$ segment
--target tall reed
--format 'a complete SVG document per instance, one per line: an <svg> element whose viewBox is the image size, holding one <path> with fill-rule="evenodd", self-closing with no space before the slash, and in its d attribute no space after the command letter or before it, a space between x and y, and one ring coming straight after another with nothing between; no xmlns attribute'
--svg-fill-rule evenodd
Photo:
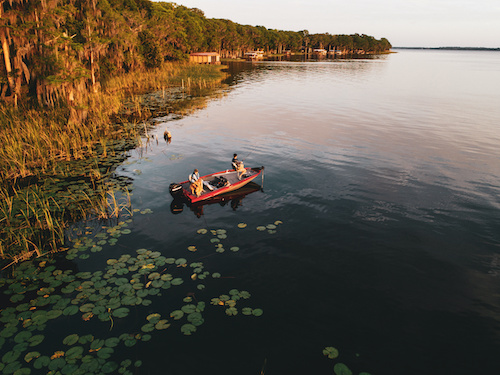
<svg viewBox="0 0 500 375"><path fill-rule="evenodd" d="M80 108L34 109L24 108L16 109L0 104L0 205L0 258L12 258L17 261L49 251L55 251L63 244L65 231L69 222L93 217L100 218L116 217L124 210L130 211L130 197L127 191L121 195L129 198L117 199L115 188L106 182L106 174L99 165L103 160L116 154L116 142L129 139L139 143L142 126L138 123L152 114L140 94L153 91L165 100L165 94L180 86L183 81L187 82L184 91L188 93L216 87L225 76L219 67L171 63L153 71L137 72L114 78L103 84L102 90L97 93L89 93L87 104ZM65 177L84 177L96 192L59 191L55 194L42 186L50 176ZM75 168L74 161L95 160L86 164L85 170ZM134 105L127 116L124 104L131 101ZM175 111L180 109L172 105L169 110Z"/></svg>

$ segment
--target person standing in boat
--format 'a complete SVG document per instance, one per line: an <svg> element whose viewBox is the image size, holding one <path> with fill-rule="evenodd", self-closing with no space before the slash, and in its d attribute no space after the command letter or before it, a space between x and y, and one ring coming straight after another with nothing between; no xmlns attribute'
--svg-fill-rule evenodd
<svg viewBox="0 0 500 375"><path fill-rule="evenodd" d="M231 164L233 169L236 170L237 168L237 163L239 162L237 158L237 154L235 153L234 152L233 158Z"/></svg>

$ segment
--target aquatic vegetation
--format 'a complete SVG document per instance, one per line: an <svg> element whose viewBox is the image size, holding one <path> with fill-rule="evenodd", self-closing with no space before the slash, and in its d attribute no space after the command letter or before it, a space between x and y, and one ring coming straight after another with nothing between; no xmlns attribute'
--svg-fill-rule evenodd
<svg viewBox="0 0 500 375"><path fill-rule="evenodd" d="M334 373L337 375L353 375L353 373L351 369L345 364L341 362L336 362L334 366ZM339 352L337 348L333 347L325 347L323 350L323 355L324 355L330 359L337 359L339 356ZM359 375L370 375L369 373L365 372L360 372Z"/></svg>
<svg viewBox="0 0 500 375"><path fill-rule="evenodd" d="M148 342L156 334L174 328L184 335L193 335L205 321L205 310L210 306L224 311L224 315L232 317L238 316L257 317L264 315L262 309L248 306L247 302L251 296L249 292L235 289L208 299L209 305L200 298L213 292L214 282L209 281L221 278L221 273L206 271L204 263L199 261L191 262L186 258L167 257L160 252L144 248L137 249L134 254L125 253L115 258L108 258L101 269L93 272L85 271L78 272L68 267L61 267L63 259L85 261L104 247L115 245L121 236L132 233L128 226L132 219L125 219L112 226L101 227L100 233L93 233L90 227L74 228L78 236L70 235L72 246L60 259L41 257L26 261L12 268L12 277L0 279L0 287L12 305L0 311L0 322L4 325L0 332L0 348L6 353L1 357L0 372L7 374L30 374L32 369L48 372L100 374L119 372L125 374L132 374L130 360L119 362L115 359L118 351ZM155 299L168 292L178 295L177 289L185 295L172 311L145 312L147 307L155 305ZM219 241L228 239L228 229L216 229L209 232ZM73 328L73 332L58 331L57 326L62 323ZM192 290L203 291L194 300ZM144 321L138 321L135 317L144 312ZM139 367L142 362L136 361L133 366ZM233 245L232 252L237 251L238 247Z"/></svg>

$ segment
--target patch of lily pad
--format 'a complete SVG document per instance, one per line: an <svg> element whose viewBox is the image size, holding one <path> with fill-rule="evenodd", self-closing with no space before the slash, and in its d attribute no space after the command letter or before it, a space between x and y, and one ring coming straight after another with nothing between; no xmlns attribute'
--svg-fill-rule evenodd
<svg viewBox="0 0 500 375"><path fill-rule="evenodd" d="M20 374L38 370L43 372L67 374L80 373L84 374L133 373L128 369L132 363L112 361L120 347L130 348L142 342L147 342L155 335L174 326L184 335L193 335L205 321L206 302L199 299L216 284L216 280L222 277L220 273L207 271L203 263L198 261L191 262L186 258L165 257L161 252L145 249L138 249L135 255L127 254L108 259L101 270L76 272L70 269L57 269L55 260L44 257L24 262L12 269L12 277L1 280L0 286L13 305L0 311L0 348L5 354L1 357L0 368L5 374ZM132 232L127 227L131 220L120 220L115 226L103 227L103 231L90 237L88 227L85 235L72 239L72 246L65 255L67 260L79 258L81 262L109 246L114 246L121 236ZM132 324L119 325L133 329L132 311L135 316L149 306L169 288L180 287L198 291L196 301L189 294L183 298L183 303L170 311L151 313L145 317L146 321L130 332L113 335L120 321L132 320ZM216 309L221 307L227 316L262 316L263 310L245 305L251 293L234 289L209 300ZM56 351L47 351L47 335L50 331L50 343L57 339L51 329L60 321L70 322L79 332L70 332L59 338ZM227 229L210 229L216 248L224 252L222 242L229 238ZM88 320L103 328L91 333L82 333ZM228 248L233 252L240 251L237 245ZM189 251L198 250L198 246L190 245ZM199 230L198 234L207 234L209 230ZM204 283L211 278L210 288Z"/></svg>

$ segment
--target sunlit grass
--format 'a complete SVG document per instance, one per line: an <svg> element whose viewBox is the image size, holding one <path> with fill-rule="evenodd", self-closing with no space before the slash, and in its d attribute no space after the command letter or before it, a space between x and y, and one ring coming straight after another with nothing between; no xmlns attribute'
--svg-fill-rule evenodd
<svg viewBox="0 0 500 375"><path fill-rule="evenodd" d="M89 93L85 106L50 109L35 109L21 106L17 109L0 104L0 208L0 257L20 260L49 251L56 251L64 242L64 232L69 222L91 217L102 219L118 216L124 210L130 210L130 196L124 201L117 198L114 187L106 183L106 175L99 166L102 161L116 156L116 142L127 141L121 144L121 150L133 147L141 142L140 137L146 120L153 114L148 102L143 100L143 94L153 92L155 97L167 102L171 99L170 91L177 87L184 95L194 94L217 87L225 76L220 67L172 63L153 71L137 72L114 78L105 83L98 93ZM54 194L41 187L52 175L61 178L84 177L97 194L76 193L68 191L66 195ZM182 111L183 104L169 104L168 111ZM189 100L189 106L198 108L204 105L203 101ZM76 163L80 161L96 160L80 167ZM70 209L62 198L74 201Z"/></svg>

